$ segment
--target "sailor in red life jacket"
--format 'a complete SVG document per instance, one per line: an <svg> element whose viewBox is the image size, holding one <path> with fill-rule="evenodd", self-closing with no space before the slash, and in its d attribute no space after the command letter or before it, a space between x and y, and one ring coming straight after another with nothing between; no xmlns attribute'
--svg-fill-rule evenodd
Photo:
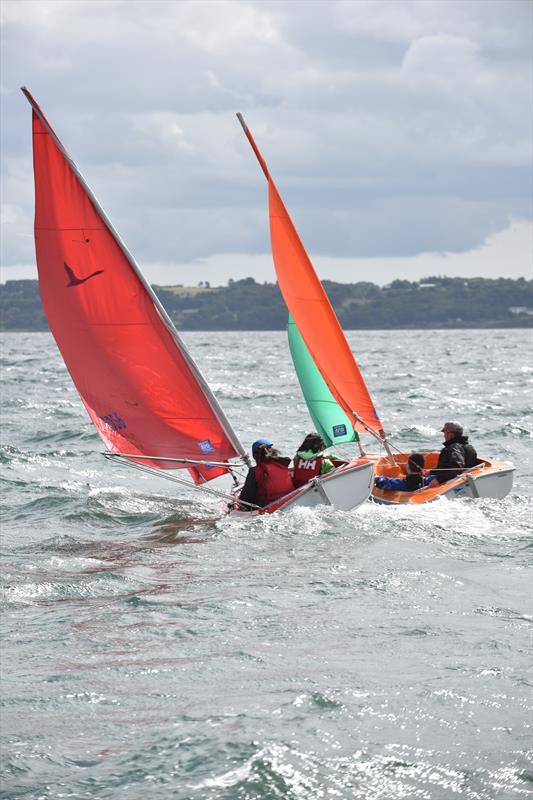
<svg viewBox="0 0 533 800"><path fill-rule="evenodd" d="M289 470L290 458L281 457L273 447L273 443L267 439L257 439L252 446L252 454L256 462L256 466L250 469L238 499L263 507L271 503L294 490L294 486L291 474Z"/></svg>
<svg viewBox="0 0 533 800"><path fill-rule="evenodd" d="M325 442L318 433L314 432L307 435L298 449L293 461L294 465L293 475L294 485L297 488L301 486L317 475L323 475L335 469L335 465L329 456L325 455L323 451L326 447Z"/></svg>

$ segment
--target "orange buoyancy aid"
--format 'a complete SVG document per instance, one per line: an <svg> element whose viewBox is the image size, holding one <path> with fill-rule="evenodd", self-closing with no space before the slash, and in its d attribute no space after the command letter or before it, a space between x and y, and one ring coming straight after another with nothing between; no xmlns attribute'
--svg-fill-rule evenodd
<svg viewBox="0 0 533 800"><path fill-rule="evenodd" d="M255 473L257 485L257 505L264 506L293 491L295 487L287 465L274 461L260 462L255 468Z"/></svg>
<svg viewBox="0 0 533 800"><path fill-rule="evenodd" d="M294 486L298 488L311 479L320 474L323 456L318 454L312 458L304 459L297 455L294 461L294 469L293 473L294 477Z"/></svg>

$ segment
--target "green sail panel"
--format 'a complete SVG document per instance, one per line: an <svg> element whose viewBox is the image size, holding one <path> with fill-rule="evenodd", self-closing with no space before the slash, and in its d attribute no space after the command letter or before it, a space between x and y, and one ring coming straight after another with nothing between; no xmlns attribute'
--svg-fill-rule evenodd
<svg viewBox="0 0 533 800"><path fill-rule="evenodd" d="M327 446L349 442L358 441L358 436L347 416L335 400L321 374L315 364L290 314L288 320L288 336L290 350L298 379L311 417L317 431L322 437Z"/></svg>

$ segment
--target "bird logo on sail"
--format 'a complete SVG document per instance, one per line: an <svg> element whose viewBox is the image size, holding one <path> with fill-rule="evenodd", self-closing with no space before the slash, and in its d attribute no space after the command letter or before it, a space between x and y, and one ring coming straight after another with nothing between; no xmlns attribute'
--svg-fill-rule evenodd
<svg viewBox="0 0 533 800"><path fill-rule="evenodd" d="M103 270L97 270L87 276L83 278L78 278L74 272L68 264L64 261L64 267L70 282L67 283L67 288L73 287L82 284L90 279L95 276L103 273Z"/></svg>

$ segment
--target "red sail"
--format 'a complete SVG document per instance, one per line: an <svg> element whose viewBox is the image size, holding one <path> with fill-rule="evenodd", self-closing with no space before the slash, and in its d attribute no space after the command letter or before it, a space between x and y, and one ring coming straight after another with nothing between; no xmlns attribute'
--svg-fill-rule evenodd
<svg viewBox="0 0 533 800"><path fill-rule="evenodd" d="M41 298L49 325L67 367L92 421L109 449L116 453L222 462L243 453L242 447L179 337L121 241L29 93L25 92L33 107L33 140L35 187L35 240ZM224 473L225 468L202 466L187 467L198 484ZM181 468L175 463L155 460L141 462L164 469Z"/></svg>

